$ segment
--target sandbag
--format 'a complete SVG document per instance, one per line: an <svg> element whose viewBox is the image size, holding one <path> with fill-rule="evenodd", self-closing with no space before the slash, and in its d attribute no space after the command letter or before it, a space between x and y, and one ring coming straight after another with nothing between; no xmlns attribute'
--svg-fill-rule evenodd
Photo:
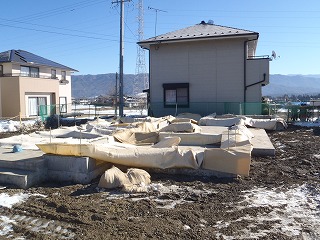
<svg viewBox="0 0 320 240"><path fill-rule="evenodd" d="M146 171L142 169L135 168L131 168L127 170L127 174L128 178L132 184L139 185L147 185L151 183L151 178L150 174Z"/></svg>
<svg viewBox="0 0 320 240"><path fill-rule="evenodd" d="M105 171L105 172L101 177L99 182L98 187L103 188L111 189L114 188L122 187L126 184L131 184L127 174L123 173L120 169L114 166L113 167Z"/></svg>

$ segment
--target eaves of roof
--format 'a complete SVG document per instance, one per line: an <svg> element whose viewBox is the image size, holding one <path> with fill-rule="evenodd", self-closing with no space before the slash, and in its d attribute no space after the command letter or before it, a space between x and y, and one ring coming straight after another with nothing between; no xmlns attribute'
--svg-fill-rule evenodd
<svg viewBox="0 0 320 240"><path fill-rule="evenodd" d="M164 34L138 42L141 47L147 47L151 45L162 43L169 43L193 41L197 41L221 39L240 38L247 38L248 40L255 39L259 38L259 33L251 31L235 28L228 27L201 22L201 23L193 26L171 32Z"/></svg>

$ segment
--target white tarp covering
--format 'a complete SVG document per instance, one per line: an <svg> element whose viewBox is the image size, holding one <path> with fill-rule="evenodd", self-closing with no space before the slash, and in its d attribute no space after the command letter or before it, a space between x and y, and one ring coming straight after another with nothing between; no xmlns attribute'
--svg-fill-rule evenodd
<svg viewBox="0 0 320 240"><path fill-rule="evenodd" d="M171 168L191 168L196 169L199 167L195 157L195 153L190 150L181 150L177 147L163 148L156 148L141 146L129 146L127 145L123 146L108 144L56 144L51 143L47 144L36 144L43 152L57 155L80 156L87 156L99 160L131 167L152 168L158 168L162 169Z"/></svg>
<svg viewBox="0 0 320 240"><path fill-rule="evenodd" d="M209 115L209 116L201 118L199 122L199 125L208 126L223 126L227 127L235 125L239 125L242 124L242 118L238 117L228 118L217 118L214 116Z"/></svg>
<svg viewBox="0 0 320 240"><path fill-rule="evenodd" d="M205 117L204 117L199 120L199 125L204 126L225 126L227 127L237 125L244 125L256 128L259 128L269 130L277 130L277 124L282 124L283 128L287 128L287 125L283 118L260 119L242 116L236 117L226 118L226 116L219 118L215 115L209 115Z"/></svg>
<svg viewBox="0 0 320 240"><path fill-rule="evenodd" d="M220 143L221 139L221 134L214 134L194 133L172 133L160 132L159 135L159 140L161 141L168 137L178 137L181 139L180 144L181 145L198 146L214 144Z"/></svg>
<svg viewBox="0 0 320 240"><path fill-rule="evenodd" d="M158 131L163 132L186 132L190 133L197 132L201 132L201 128L197 125L190 122L174 122L163 128Z"/></svg>
<svg viewBox="0 0 320 240"><path fill-rule="evenodd" d="M284 127L282 128L287 128L287 125L283 118L265 119L255 119L246 117L245 120L245 124L248 126L269 130L276 130L277 128L277 124L280 124Z"/></svg>

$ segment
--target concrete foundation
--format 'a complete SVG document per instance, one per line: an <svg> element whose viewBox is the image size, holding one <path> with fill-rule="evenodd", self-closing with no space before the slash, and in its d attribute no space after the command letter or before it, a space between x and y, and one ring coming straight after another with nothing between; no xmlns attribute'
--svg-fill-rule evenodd
<svg viewBox="0 0 320 240"><path fill-rule="evenodd" d="M106 162L98 161L89 157L62 156L58 155L44 154L39 150L23 150L14 154L11 149L0 148L0 184L5 185L13 185L25 189L45 181L66 182L85 184L89 183L94 179L102 175L104 171L110 168L112 164ZM250 128L249 130L256 136L252 140L253 147L252 156L275 156L275 150L264 129L258 129ZM159 172L173 174L208 176L227 177L237 177L233 174L201 169L199 170L185 169L167 169L163 170L153 169L147 169L151 172ZM219 134L228 129L225 127L201 126L203 134Z"/></svg>
<svg viewBox="0 0 320 240"><path fill-rule="evenodd" d="M47 180L62 182L69 182L84 184L90 183L94 179L101 175L108 169L112 167L112 164L106 162L98 161L89 157L62 156L48 154L44 154L43 158L47 161Z"/></svg>

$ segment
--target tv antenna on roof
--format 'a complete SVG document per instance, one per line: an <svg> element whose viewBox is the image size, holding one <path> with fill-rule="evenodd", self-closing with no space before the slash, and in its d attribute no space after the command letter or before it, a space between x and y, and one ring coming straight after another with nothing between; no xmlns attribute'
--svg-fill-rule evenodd
<svg viewBox="0 0 320 240"><path fill-rule="evenodd" d="M157 22L157 13L160 12L168 12L160 9L159 9L148 6L149 11L150 10L154 10L156 12L155 27L155 38L156 36Z"/></svg>

